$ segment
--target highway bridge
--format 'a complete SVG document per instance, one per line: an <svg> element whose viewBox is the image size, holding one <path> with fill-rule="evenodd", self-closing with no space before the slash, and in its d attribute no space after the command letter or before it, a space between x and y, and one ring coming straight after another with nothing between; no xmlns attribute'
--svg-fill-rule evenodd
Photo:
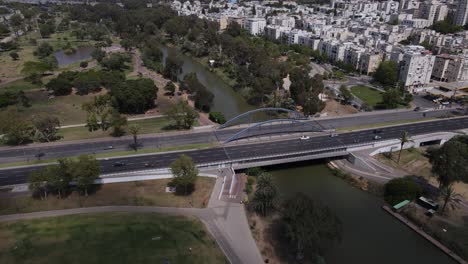
<svg viewBox="0 0 468 264"><path fill-rule="evenodd" d="M35 156L40 153L44 154L43 159L52 159L56 158L77 156L81 154L97 154L113 152L119 152L131 150L129 146L134 140L130 137L123 137L121 138L110 138L61 142L42 143L16 147L0 147L0 164L36 160ZM302 122L307 124L301 128L305 131L312 131L361 126L390 122L395 122L421 120L422 121L452 115L453 110L442 110L423 112L407 111L373 112L334 118L321 118ZM169 133L145 135L139 136L139 143L142 149L157 149L167 147L183 146L195 144L214 143L221 143L227 141L237 133L241 132L245 127L233 127L220 130L212 130L197 131L197 130L173 132ZM270 124L267 126L259 126L257 130L252 130L245 133L241 133L238 138L249 136L250 137L266 133L272 134L290 133L297 128L301 127L297 124L286 123L278 123ZM112 145L112 149L108 148Z"/></svg>
<svg viewBox="0 0 468 264"><path fill-rule="evenodd" d="M374 129L339 134L336 138L325 135L313 137L307 140L302 140L298 138L239 145L224 146L206 149L134 156L104 160L100 160L101 174L110 174L122 172L132 172L146 170L145 163L153 163L154 169L165 168L182 154L190 155L199 167L235 166L237 168L243 168L267 162L271 164L311 159L344 156L348 154L351 149L367 145L372 145L382 141L397 139L406 131L412 136L447 131L454 131L468 128L468 117L452 118L381 128L378 134L380 138L375 139ZM43 166L0 169L0 186L25 183L28 175ZM127 165L121 167L114 167L115 162L122 162Z"/></svg>

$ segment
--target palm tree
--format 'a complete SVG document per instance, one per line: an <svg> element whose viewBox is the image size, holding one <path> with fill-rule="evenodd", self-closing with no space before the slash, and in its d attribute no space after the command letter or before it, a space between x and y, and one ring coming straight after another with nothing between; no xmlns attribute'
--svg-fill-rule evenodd
<svg viewBox="0 0 468 264"><path fill-rule="evenodd" d="M404 145L409 142L413 142L412 141L408 132L406 131L404 131L400 138L400 149L397 162L398 164L400 161L401 155Z"/></svg>
<svg viewBox="0 0 468 264"><path fill-rule="evenodd" d="M138 144L137 137L140 131L140 126L136 125L131 125L133 126L129 126L128 131L133 137L133 142L132 147L133 147L136 152L138 148Z"/></svg>
<svg viewBox="0 0 468 264"><path fill-rule="evenodd" d="M440 189L440 192L444 200L444 203L442 208L442 212L444 212L447 205L447 204L451 204L452 209L459 206L457 205L461 203L461 195L456 193L455 192L452 184L447 186L445 186Z"/></svg>

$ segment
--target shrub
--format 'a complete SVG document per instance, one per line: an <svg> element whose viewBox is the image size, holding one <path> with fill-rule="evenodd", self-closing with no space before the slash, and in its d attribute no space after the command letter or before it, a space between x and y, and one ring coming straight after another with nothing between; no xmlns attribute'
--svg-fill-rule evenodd
<svg viewBox="0 0 468 264"><path fill-rule="evenodd" d="M394 205L404 200L412 200L421 195L422 193L422 189L420 185L416 183L414 179L410 177L404 177L402 178L396 178L391 180L385 184L384 197L385 201L390 204Z"/></svg>
<svg viewBox="0 0 468 264"><path fill-rule="evenodd" d="M219 124L224 124L226 121L226 119L224 115L220 112L210 112L209 114L209 118L210 120Z"/></svg>

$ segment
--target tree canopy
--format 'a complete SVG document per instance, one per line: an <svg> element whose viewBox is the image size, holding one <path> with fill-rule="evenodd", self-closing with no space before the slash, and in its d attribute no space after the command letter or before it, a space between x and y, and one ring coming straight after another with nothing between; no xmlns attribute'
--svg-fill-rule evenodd
<svg viewBox="0 0 468 264"><path fill-rule="evenodd" d="M183 154L176 160L170 164L170 166L173 176L172 184L176 187L176 191L185 195L188 194L194 190L194 184L198 175L198 170L195 165L191 157L187 156L188 155Z"/></svg>

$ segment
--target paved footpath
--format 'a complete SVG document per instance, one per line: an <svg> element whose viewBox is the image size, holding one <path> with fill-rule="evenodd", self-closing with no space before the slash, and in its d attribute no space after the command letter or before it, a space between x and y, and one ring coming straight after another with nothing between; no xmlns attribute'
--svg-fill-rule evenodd
<svg viewBox="0 0 468 264"><path fill-rule="evenodd" d="M231 263L236 264L246 263L250 264L263 263L261 255L256 245L251 233L243 205L238 203L231 203L218 200L218 195L222 188L223 178L218 177L207 208L184 208L164 207L142 206L109 206L93 207L58 210L9 215L0 216L0 222L41 218L89 213L120 212L143 213L161 213L196 217L203 222Z"/></svg>

